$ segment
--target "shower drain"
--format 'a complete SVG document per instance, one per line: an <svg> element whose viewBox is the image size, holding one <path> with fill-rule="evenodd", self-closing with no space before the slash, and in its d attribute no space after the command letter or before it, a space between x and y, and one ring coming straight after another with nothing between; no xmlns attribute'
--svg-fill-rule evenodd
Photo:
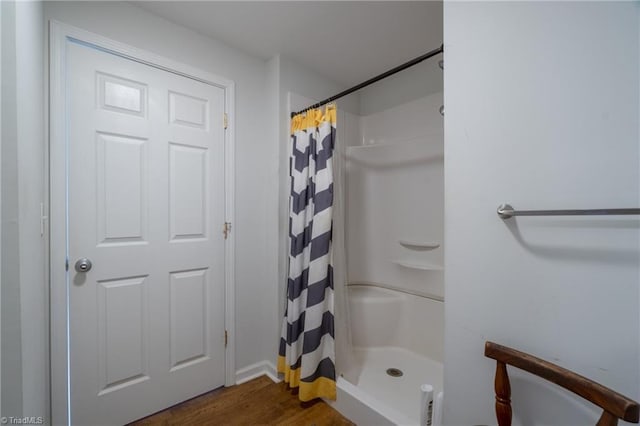
<svg viewBox="0 0 640 426"><path fill-rule="evenodd" d="M387 375L391 376L392 377L399 377L403 376L403 374L402 370L395 368L390 368L386 370Z"/></svg>

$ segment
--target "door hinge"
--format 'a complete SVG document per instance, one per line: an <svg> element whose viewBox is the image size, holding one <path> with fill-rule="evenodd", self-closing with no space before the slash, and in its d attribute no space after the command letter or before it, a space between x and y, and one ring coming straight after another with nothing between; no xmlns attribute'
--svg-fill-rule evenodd
<svg viewBox="0 0 640 426"><path fill-rule="evenodd" d="M69 260L67 257L65 260L65 271L69 271Z"/></svg>
<svg viewBox="0 0 640 426"><path fill-rule="evenodd" d="M224 239L226 240L228 237L231 231L231 223L229 222L225 222L224 225L223 231Z"/></svg>
<svg viewBox="0 0 640 426"><path fill-rule="evenodd" d="M228 125L228 117L227 113L224 113L223 118L223 125L224 129L227 129Z"/></svg>
<svg viewBox="0 0 640 426"><path fill-rule="evenodd" d="M44 236L46 227L45 222L48 218L49 217L45 215L45 208L44 203L40 203L40 233L41 237Z"/></svg>
<svg viewBox="0 0 640 426"><path fill-rule="evenodd" d="M224 332L224 344L226 348L228 341L228 333L226 329Z"/></svg>

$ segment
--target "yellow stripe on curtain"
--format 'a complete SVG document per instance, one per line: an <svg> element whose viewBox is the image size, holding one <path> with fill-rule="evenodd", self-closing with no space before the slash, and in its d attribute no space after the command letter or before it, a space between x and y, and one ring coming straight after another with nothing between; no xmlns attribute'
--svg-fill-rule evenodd
<svg viewBox="0 0 640 426"><path fill-rule="evenodd" d="M277 371L284 374L284 379L285 383L288 383L291 388L298 387L300 383L300 368L294 369L296 370L291 369L289 365L287 365L286 360L284 356L278 356L278 362Z"/></svg>
<svg viewBox="0 0 640 426"><path fill-rule="evenodd" d="M336 125L337 109L335 104L330 104L325 107L324 112L321 108L315 109L311 109L294 116L291 121L291 136L297 131L318 127L318 125L324 122L330 122L334 126Z"/></svg>
<svg viewBox="0 0 640 426"><path fill-rule="evenodd" d="M298 398L304 402L312 400L316 398L327 398L332 400L336 400L336 383L335 381L325 377L319 377L312 382L304 382L300 381L300 367L294 370L289 367L284 356L278 356L278 362L277 371L284 374L284 381L288 384L290 388L299 388Z"/></svg>

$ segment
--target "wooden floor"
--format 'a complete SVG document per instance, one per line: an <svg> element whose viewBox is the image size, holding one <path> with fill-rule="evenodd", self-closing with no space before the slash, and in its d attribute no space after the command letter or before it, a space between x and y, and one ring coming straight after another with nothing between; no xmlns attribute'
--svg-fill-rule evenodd
<svg viewBox="0 0 640 426"><path fill-rule="evenodd" d="M304 426L355 425L324 402L320 400L302 404L285 383L275 383L265 376L263 376L246 383L231 387L218 389L185 402L131 424L136 426L149 425L278 425Z"/></svg>

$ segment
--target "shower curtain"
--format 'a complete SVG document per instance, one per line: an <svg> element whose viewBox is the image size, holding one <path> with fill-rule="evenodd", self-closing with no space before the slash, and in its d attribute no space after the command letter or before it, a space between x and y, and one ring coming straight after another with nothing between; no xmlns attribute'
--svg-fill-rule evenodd
<svg viewBox="0 0 640 426"><path fill-rule="evenodd" d="M284 373L284 380L293 388L299 388L299 400L307 401L320 397L336 399L334 331L333 258L332 245L333 219L333 158L336 135L336 105L328 105L325 110L313 109L292 118L291 129L290 173L291 191L289 203L289 232L290 244L287 289L287 304L283 321L278 360L278 372Z"/></svg>

